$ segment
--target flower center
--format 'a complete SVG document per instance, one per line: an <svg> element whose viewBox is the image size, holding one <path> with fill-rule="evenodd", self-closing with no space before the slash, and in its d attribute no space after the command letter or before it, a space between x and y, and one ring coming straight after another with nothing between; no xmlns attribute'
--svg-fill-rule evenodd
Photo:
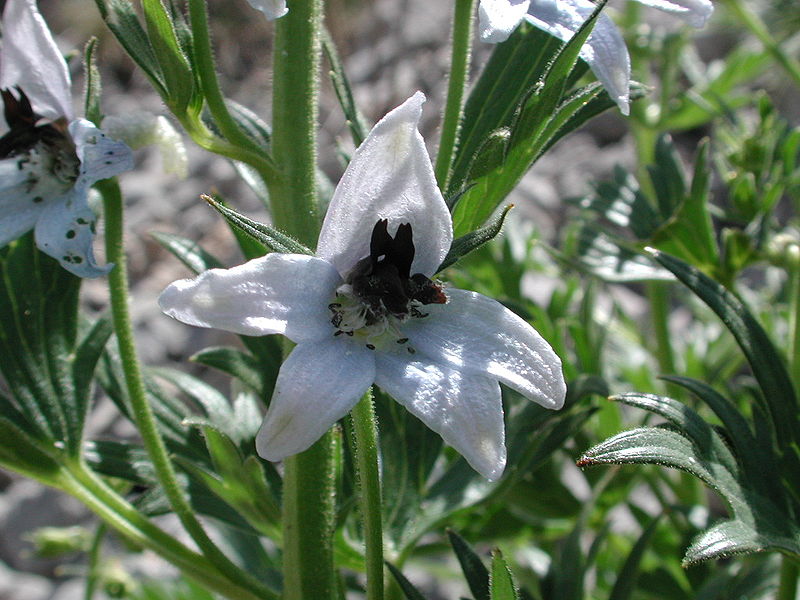
<svg viewBox="0 0 800 600"><path fill-rule="evenodd" d="M0 159L17 158L17 168L27 174L24 193L29 196L37 203L48 197L61 195L74 185L79 173L80 163L74 144L67 130L67 123L63 118L53 121L45 120L42 116L35 113L27 96L21 89L17 88L18 98L8 89L0 90L4 106L4 115L10 130L0 138Z"/></svg>
<svg viewBox="0 0 800 600"><path fill-rule="evenodd" d="M347 276L344 284L337 288L335 300L328 306L332 313L331 323L336 330L335 335L346 335L357 338L365 344L367 348L386 350L404 346L409 353L415 353L402 331L402 325L412 318L424 318L428 315L420 309L426 304L443 304L448 301L441 286L421 273L409 275L415 252L411 224L400 224L394 238L388 232L388 219L382 219L377 222L373 229L370 244L370 254L359 261Z"/></svg>

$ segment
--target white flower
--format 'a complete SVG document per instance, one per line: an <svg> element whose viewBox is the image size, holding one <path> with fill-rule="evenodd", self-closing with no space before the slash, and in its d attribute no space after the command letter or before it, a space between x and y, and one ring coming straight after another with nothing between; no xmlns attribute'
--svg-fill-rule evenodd
<svg viewBox="0 0 800 600"><path fill-rule="evenodd" d="M71 103L70 78L67 66L38 10L35 0L7 0L3 15L3 35L0 53L0 84L9 130L0 140L0 248L34 228L37 247L57 259L69 271L81 277L96 277L107 273L113 265L97 267L92 249L96 218L87 203L89 189L96 182L133 168L132 152L126 145L109 139L89 121L74 117Z"/></svg>
<svg viewBox="0 0 800 600"><path fill-rule="evenodd" d="M155 145L159 150L161 156L162 168L164 172L173 174L182 179L186 178L188 174L188 158L186 148L180 134L166 117L145 111L136 111L121 115L109 115L104 118L101 125L104 131L113 138L123 141L133 150L137 150L145 146Z"/></svg>
<svg viewBox="0 0 800 600"><path fill-rule="evenodd" d="M442 287L431 279L452 245L453 233L450 214L435 181L432 166L417 126L425 97L420 91L376 124L355 154L337 187L322 226L316 256L273 253L228 270L213 269L192 280L176 281L163 292L159 303L166 314L193 325L220 328L247 335L283 334L297 344L280 370L270 407L257 437L257 449L262 457L274 462L306 449L352 408L374 382L425 423L465 457L472 467L490 480L500 477L506 460L500 381L547 408L561 408L566 392L559 359L544 339L525 321L494 300L474 292Z"/></svg>
<svg viewBox="0 0 800 600"><path fill-rule="evenodd" d="M479 31L481 39L486 42L497 43L505 41L523 19L565 42L571 39L596 8L596 4L588 0L481 0L479 7ZM625 43L619 31L610 18L602 13L597 20L593 30L581 51L580 55L588 64L623 114L629 114L630 58ZM675 15L694 27L703 27L713 11L711 0L637 0L641 3Z"/></svg>
<svg viewBox="0 0 800 600"><path fill-rule="evenodd" d="M248 1L252 7L263 12L267 19L271 21L283 16L288 13L288 9L286 5L286 0L248 0Z"/></svg>

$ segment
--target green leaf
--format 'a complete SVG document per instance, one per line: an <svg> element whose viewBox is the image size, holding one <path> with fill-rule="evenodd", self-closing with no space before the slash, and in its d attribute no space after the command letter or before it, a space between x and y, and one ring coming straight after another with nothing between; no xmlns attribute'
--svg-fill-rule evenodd
<svg viewBox="0 0 800 600"><path fill-rule="evenodd" d="M325 29L322 36L322 48L331 67L330 75L337 98L342 109L351 133L351 137L355 146L360 146L366 136L369 127L365 119L359 110L354 100L350 84L334 43L331 38L329 32Z"/></svg>
<svg viewBox="0 0 800 600"><path fill-rule="evenodd" d="M489 572L484 565L480 558L466 541L452 530L447 530L448 537L458 559L466 579L471 592L475 600L492 600L490 596L490 581Z"/></svg>
<svg viewBox="0 0 800 600"><path fill-rule="evenodd" d="M202 350L191 357L191 361L215 368L240 380L252 389L261 398L267 398L271 396L277 374L277 369L267 369L252 355L230 347L211 347Z"/></svg>
<svg viewBox="0 0 800 600"><path fill-rule="evenodd" d="M625 247L606 233L603 227L592 221L587 221L581 228L578 234L576 254L580 262L579 266L604 281L615 283L628 283L646 281L674 281L674 276L668 271L654 265L638 252Z"/></svg>
<svg viewBox="0 0 800 600"><path fill-rule="evenodd" d="M653 519L649 526L644 530L634 545L627 557L619 573L609 596L607 600L628 600L632 598L636 585L640 569L641 562L645 552L656 530L657 525L660 519L660 515Z"/></svg>
<svg viewBox="0 0 800 600"><path fill-rule="evenodd" d="M646 427L623 432L593 447L584 453L578 462L579 467L601 464L654 464L679 469L695 475L721 494L736 512L748 512L742 488L725 466L715 461L712 453L697 448L694 443L683 434L669 429Z"/></svg>
<svg viewBox="0 0 800 600"><path fill-rule="evenodd" d="M395 579L407 600L426 600L424 596L413 586L397 567L396 567L386 560L385 564Z"/></svg>
<svg viewBox="0 0 800 600"><path fill-rule="evenodd" d="M163 232L151 232L150 235L163 247L177 258L194 273L198 274L212 268L222 268L224 265L213 256L202 248L195 242L189 239L175 234Z"/></svg>
<svg viewBox="0 0 800 600"><path fill-rule="evenodd" d="M143 71L153 86L162 98L167 98L167 86L164 75L153 47L147 34L142 27L132 3L128 0L95 0L102 16L106 24L129 55Z"/></svg>
<svg viewBox="0 0 800 600"><path fill-rule="evenodd" d="M142 0L142 6L149 39L156 59L164 76L164 81L167 94L164 99L176 115L183 115L195 92L195 79L190 63L179 41L175 25L161 0Z"/></svg>
<svg viewBox="0 0 800 600"><path fill-rule="evenodd" d="M259 223L248 218L225 206L210 196L203 195L202 198L223 216L229 223L242 231L274 252L314 255L313 251L303 245L299 242L270 225Z"/></svg>
<svg viewBox="0 0 800 600"><path fill-rule="evenodd" d="M494 550L492 554L492 559L490 589L490 596L491 600L519 600L519 596L515 587L510 569L499 550Z"/></svg>
<svg viewBox="0 0 800 600"><path fill-rule="evenodd" d="M77 398L72 368L77 334L78 296L81 280L63 269L58 262L37 250L31 234L27 234L0 253L0 369L19 412L31 424L31 428L74 454L79 453L88 397Z"/></svg>
<svg viewBox="0 0 800 600"><path fill-rule="evenodd" d="M498 216L482 227L476 230L462 236L454 240L448 253L437 270L438 273L450 266L471 252L479 248L493 239L499 234L501 230L506 217L513 205L509 203Z"/></svg>
<svg viewBox="0 0 800 600"><path fill-rule="evenodd" d="M78 404L77 411L84 414L88 413L91 394L91 386L94 376L95 369L109 339L113 332L113 325L110 315L106 314L97 319L80 341L75 351L72 363L72 375L74 383L75 397Z"/></svg>
<svg viewBox="0 0 800 600"><path fill-rule="evenodd" d="M675 426L695 444L702 455L707 456L710 460L720 464L734 477L739 473L739 465L725 442L713 428L701 418L699 414L688 406L673 399L652 394L629 393L611 397L612 400L652 412L664 418Z"/></svg>
<svg viewBox="0 0 800 600"><path fill-rule="evenodd" d="M684 557L684 564L689 565L712 559L726 558L737 555L761 552L768 550L780 549L795 556L800 556L800 544L794 539L778 535L763 535L748 525L738 520L721 522L702 533L693 540Z"/></svg>
<svg viewBox="0 0 800 600"><path fill-rule="evenodd" d="M37 480L48 485L57 486L61 467L51 453L45 450L42 442L35 440L4 417L0 417L0 438L2 442L0 446L0 466L14 471Z"/></svg>
<svg viewBox="0 0 800 600"><path fill-rule="evenodd" d="M86 44L84 52L85 92L84 110L86 118L99 127L103 116L100 106L101 88L101 82L99 70L97 69L95 56L98 42L96 37L92 37Z"/></svg>
<svg viewBox="0 0 800 600"><path fill-rule="evenodd" d="M473 187L462 196L453 212L454 227L457 235L461 235L476 228L486 220L553 139L553 137L570 118L585 105L580 92L577 98L564 98L568 83L573 80L573 73L581 47L590 33L605 2L601 2L593 14L569 42L561 47L552 61L548 63L540 79L520 96L516 111L509 122L497 124L490 132L507 125L511 134L505 159L502 165L478 180ZM455 176L454 168L453 186L457 180L462 187L469 182ZM450 187L447 196L453 195L459 189ZM455 164L457 169L459 156Z"/></svg>
<svg viewBox="0 0 800 600"><path fill-rule="evenodd" d="M798 407L792 384L781 357L764 330L737 297L697 269L672 256L649 248L650 254L664 267L669 270L715 312L734 336L747 359L760 386L764 401L769 411L772 424L777 436L778 448L786 449L800 437L800 424L798 420Z"/></svg>

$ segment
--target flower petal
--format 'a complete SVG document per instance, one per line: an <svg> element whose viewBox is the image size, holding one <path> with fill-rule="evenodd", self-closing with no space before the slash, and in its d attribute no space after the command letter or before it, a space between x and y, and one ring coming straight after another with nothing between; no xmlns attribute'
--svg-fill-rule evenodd
<svg viewBox="0 0 800 600"><path fill-rule="evenodd" d="M531 0L481 0L479 6L479 34L482 41L489 43L499 43L506 40L524 18Z"/></svg>
<svg viewBox="0 0 800 600"><path fill-rule="evenodd" d="M375 361L373 352L347 338L330 337L320 341L303 343L294 348L280 370L270 405L256 440L257 453L267 460L278 461L305 450L321 437L335 422L347 414L373 382L375 373Z"/></svg>
<svg viewBox="0 0 800 600"><path fill-rule="evenodd" d="M59 261L65 269L80 277L94 278L106 275L113 267L113 263L98 268L92 246L94 239L96 216L88 205L87 198L88 190L73 188L62 197L48 204L42 212L35 226L35 240L39 249Z"/></svg>
<svg viewBox="0 0 800 600"><path fill-rule="evenodd" d="M411 223L416 253L410 273L434 274L449 250L453 235L450 214L435 180L432 166L422 137L417 128L425 98L421 92L417 92L403 104L389 113L374 126L365 140L355 152L335 192L325 217L318 243L317 255L330 261L344 277L355 265L358 260L368 255L371 232L379 219L389 219L389 234L394 236L400 223Z"/></svg>
<svg viewBox="0 0 800 600"><path fill-rule="evenodd" d="M447 289L448 303L444 305L427 305L423 307L428 317L410 320L403 328L411 346L436 362L447 363L460 370L482 374L495 378L546 408L557 409L563 407L566 391L560 360L547 342L526 322L497 301L477 293L458 289Z"/></svg>
<svg viewBox="0 0 800 600"><path fill-rule="evenodd" d="M498 479L502 474L506 461L503 414L500 388L497 382L484 376L465 372L446 365L427 362L412 356L385 353L376 355L376 384L398 401L460 453L476 471L491 481Z"/></svg>
<svg viewBox="0 0 800 600"><path fill-rule="evenodd" d="M318 340L334 333L328 307L341 280L335 269L328 262L312 256L273 253L230 269L212 269L195 278L176 281L164 290L159 299L160 308L170 316L190 325L218 328L246 335L257 336L276 333L285 335L296 342Z"/></svg>
<svg viewBox="0 0 800 600"><path fill-rule="evenodd" d="M589 65L610 96L617 104L624 115L629 114L630 58L623 38L611 19L604 14L600 14L588 39L581 50L580 55ZM571 39L597 7L591 0L532 0L527 19L535 26L566 42Z"/></svg>
<svg viewBox="0 0 800 600"><path fill-rule="evenodd" d="M35 0L7 0L3 15L3 42L0 51L0 88L4 89L19 86L28 96L35 111L41 115L50 119L56 119L63 116L70 120L73 115L71 95L70 91L71 83L67 66L42 16L39 12Z"/></svg>
<svg viewBox="0 0 800 600"><path fill-rule="evenodd" d="M248 0L248 1L252 7L263 12L268 20L274 20L287 14L288 10L285 0Z"/></svg>
<svg viewBox="0 0 800 600"><path fill-rule="evenodd" d="M710 0L636 0L642 4L673 14L692 26L699 28L703 27L713 12L714 8Z"/></svg>
<svg viewBox="0 0 800 600"><path fill-rule="evenodd" d="M36 222L48 204L39 193L41 185L31 184L30 173L19 168L20 157L0 160L0 247L3 247L33 228Z"/></svg>
<svg viewBox="0 0 800 600"><path fill-rule="evenodd" d="M86 119L76 119L69 124L69 132L73 139L78 157L81 163L80 172L76 187L85 186L87 189L97 181L110 178L133 168L133 153L125 143L109 139L104 132L99 129Z"/></svg>

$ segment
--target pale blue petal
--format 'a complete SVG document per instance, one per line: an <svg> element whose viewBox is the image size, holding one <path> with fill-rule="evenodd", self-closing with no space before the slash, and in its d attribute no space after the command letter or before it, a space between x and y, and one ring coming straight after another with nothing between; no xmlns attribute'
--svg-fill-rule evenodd
<svg viewBox="0 0 800 600"><path fill-rule="evenodd" d="M274 20L287 14L288 10L285 0L248 0L251 6L256 9L261 11L265 15L268 20Z"/></svg>
<svg viewBox="0 0 800 600"><path fill-rule="evenodd" d="M389 219L388 232L394 236L400 224L411 223L416 252L410 273L433 274L449 251L453 236L451 217L435 179L431 162L418 127L425 96L418 92L400 106L390 112L374 126L363 143L355 152L335 191L324 220L318 243L317 255L330 261L344 277L362 257L368 256L371 234L378 219Z"/></svg>
<svg viewBox="0 0 800 600"><path fill-rule="evenodd" d="M331 337L320 341L302 343L294 348L280 370L271 402L264 421L256 439L256 447L260 456L271 461L278 461L305 450L315 442L337 421L348 413L375 380L375 361L373 352L343 336L337 338Z"/></svg>
<svg viewBox="0 0 800 600"><path fill-rule="evenodd" d="M35 178L28 167L39 158L34 154L32 157L16 157L0 160L0 247L4 246L32 229L46 207L63 194L64 185L49 178ZM20 160L25 160L25 168L20 168Z"/></svg>
<svg viewBox="0 0 800 600"><path fill-rule="evenodd" d="M398 354L377 354L376 359L376 384L442 437L445 442L456 449L476 471L491 481L497 480L503 472L506 461L503 413L500 388L496 380L485 376L460 370L446 364L439 364L426 361L418 355Z"/></svg>
<svg viewBox="0 0 800 600"><path fill-rule="evenodd" d="M86 119L76 119L69 124L69 132L73 139L78 157L81 163L79 176L76 186L88 188L96 182L101 180L110 178L133 168L133 155L131 149L124 143L110 139L108 136Z"/></svg>
<svg viewBox="0 0 800 600"><path fill-rule="evenodd" d="M714 8L710 0L636 0L640 3L663 11L674 15L680 18L685 22L690 25L697 28L703 27L713 12Z"/></svg>
<svg viewBox="0 0 800 600"><path fill-rule="evenodd" d="M617 104L624 115L629 114L630 58L623 38L611 19L604 14L600 14L588 39L581 50L580 55L588 64L610 96ZM565 42L569 41L596 9L596 5L589 0L532 0L528 12L527 21Z"/></svg>
<svg viewBox="0 0 800 600"><path fill-rule="evenodd" d="M479 34L481 41L489 43L499 43L506 40L524 18L531 0L481 0L479 6Z"/></svg>
<svg viewBox="0 0 800 600"><path fill-rule="evenodd" d="M94 278L106 275L113 267L113 263L99 267L96 262L92 247L97 219L87 202L87 190L74 188L59 199L51 203L44 209L35 226L35 235L36 243L40 250L58 260L65 269L80 277Z"/></svg>
<svg viewBox="0 0 800 600"><path fill-rule="evenodd" d="M61 117L72 118L71 82L67 66L42 16L39 12L35 0L6 0L3 16L3 38L0 53L0 88L4 89L19 86L29 98L35 111L44 117L55 119Z"/></svg>
<svg viewBox="0 0 800 600"><path fill-rule="evenodd" d="M409 339L409 345L436 363L448 364L456 369L495 378L546 408L557 409L562 407L565 399L566 387L562 371L561 361L550 346L532 326L497 301L477 293L458 289L445 289L449 303L442 305L432 304L421 307L428 317L411 319L402 329Z"/></svg>
<svg viewBox="0 0 800 600"><path fill-rule="evenodd" d="M272 253L230 269L211 269L194 278L177 281L164 290L159 299L160 308L170 316L190 325L217 328L245 335L283 334L296 342L311 341L333 336L335 331L330 321L331 315L328 305L334 300L336 287L342 283L338 273L327 261L312 256Z"/></svg>

